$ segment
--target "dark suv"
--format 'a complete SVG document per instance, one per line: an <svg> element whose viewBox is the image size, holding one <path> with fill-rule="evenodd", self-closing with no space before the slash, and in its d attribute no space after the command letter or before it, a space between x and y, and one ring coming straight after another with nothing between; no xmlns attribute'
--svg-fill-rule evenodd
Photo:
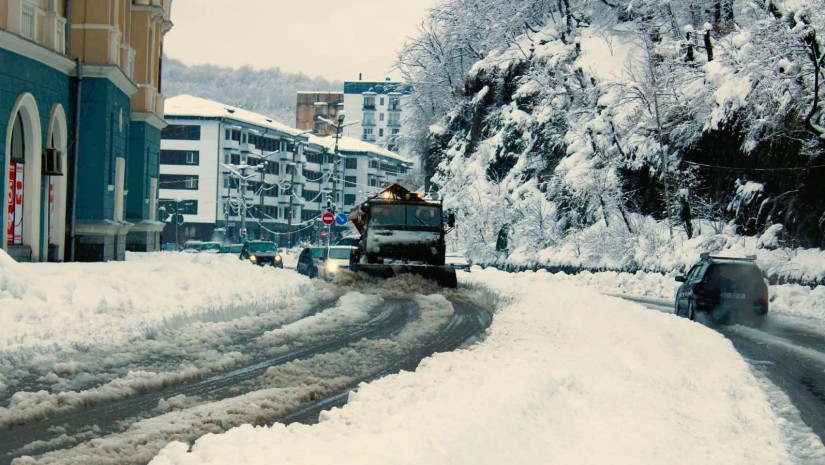
<svg viewBox="0 0 825 465"><path fill-rule="evenodd" d="M259 241L248 241L243 244L239 256L240 259L244 259L261 266L268 265L276 267L283 268L283 262L282 257L275 243L270 241Z"/></svg>
<svg viewBox="0 0 825 465"><path fill-rule="evenodd" d="M683 283L676 292L675 307L676 315L695 320L698 313L706 313L712 323L723 324L743 323L759 326L763 323L768 311L768 289L764 275L754 261L756 257L736 258L711 256L705 253L701 255L700 261L691 268L686 276L677 276L675 280Z"/></svg>

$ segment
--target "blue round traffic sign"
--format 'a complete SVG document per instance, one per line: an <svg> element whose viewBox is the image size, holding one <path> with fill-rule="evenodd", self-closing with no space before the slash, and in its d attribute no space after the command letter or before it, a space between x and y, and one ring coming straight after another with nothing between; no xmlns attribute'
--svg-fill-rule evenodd
<svg viewBox="0 0 825 465"><path fill-rule="evenodd" d="M348 219L348 215L345 213L338 213L335 218L335 221L337 225L344 225L347 223Z"/></svg>

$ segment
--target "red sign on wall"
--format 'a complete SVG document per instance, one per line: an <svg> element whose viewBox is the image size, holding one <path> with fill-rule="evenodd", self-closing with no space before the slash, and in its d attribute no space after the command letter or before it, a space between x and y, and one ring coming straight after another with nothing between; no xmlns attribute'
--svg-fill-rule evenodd
<svg viewBox="0 0 825 465"><path fill-rule="evenodd" d="M7 214L8 218L7 231L7 244L22 244L23 222L24 164L20 163L11 162L9 174L9 195L7 201Z"/></svg>
<svg viewBox="0 0 825 465"><path fill-rule="evenodd" d="M14 214L15 210L14 206L15 192L16 162L10 162L8 185L7 212L7 244L9 245L13 244L14 226Z"/></svg>
<svg viewBox="0 0 825 465"><path fill-rule="evenodd" d="M14 235L14 244L22 244L23 220L24 182L25 165L18 162L15 175L15 212Z"/></svg>

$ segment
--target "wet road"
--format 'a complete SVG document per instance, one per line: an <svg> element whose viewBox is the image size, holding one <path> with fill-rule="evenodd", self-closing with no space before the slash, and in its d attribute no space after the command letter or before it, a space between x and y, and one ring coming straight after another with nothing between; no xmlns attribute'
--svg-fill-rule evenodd
<svg viewBox="0 0 825 465"><path fill-rule="evenodd" d="M699 322L714 329L729 339L737 350L750 364L754 370L762 374L785 393L799 413L802 420L825 444L825 332L814 322L788 316L770 315L763 326L758 329L739 325L727 326L715 326L699 317ZM673 303L654 300L623 297L625 299L641 303L649 308L668 313L673 313Z"/></svg>

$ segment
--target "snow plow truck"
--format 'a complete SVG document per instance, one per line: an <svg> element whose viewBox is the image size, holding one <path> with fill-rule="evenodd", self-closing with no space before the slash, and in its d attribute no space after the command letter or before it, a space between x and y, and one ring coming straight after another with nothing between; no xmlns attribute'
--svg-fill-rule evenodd
<svg viewBox="0 0 825 465"><path fill-rule="evenodd" d="M360 239L350 258L350 269L354 272L363 272L372 276L387 278L406 273L414 273L437 283L442 287L457 288L456 271L450 266L445 266L446 235L455 225L455 216L451 213L444 215L442 201L425 200L419 193L412 192L398 184L393 184L360 204L350 213L349 218L360 234Z"/></svg>

